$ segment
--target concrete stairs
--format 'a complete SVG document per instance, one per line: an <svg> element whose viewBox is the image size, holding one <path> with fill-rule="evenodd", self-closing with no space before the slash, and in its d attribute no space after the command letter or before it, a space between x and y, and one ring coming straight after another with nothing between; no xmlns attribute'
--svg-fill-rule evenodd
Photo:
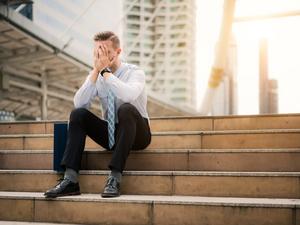
<svg viewBox="0 0 300 225"><path fill-rule="evenodd" d="M80 178L80 184L83 195L78 196L64 197L51 200L43 198L43 192L56 184L61 175L52 171L53 149L53 121L0 123L0 224L9 224L13 221L48 223L85 224L102 224L155 225L162 224L179 225L188 224L199 225L203 224L222 225L259 224L300 225L300 114L287 114L283 115L236 116L218 117L183 117L151 118L151 125L153 136L152 143L146 150L132 152L129 157L122 184L122 196L114 199L102 199L100 195L108 173L107 168L111 155L87 137Z"/></svg>

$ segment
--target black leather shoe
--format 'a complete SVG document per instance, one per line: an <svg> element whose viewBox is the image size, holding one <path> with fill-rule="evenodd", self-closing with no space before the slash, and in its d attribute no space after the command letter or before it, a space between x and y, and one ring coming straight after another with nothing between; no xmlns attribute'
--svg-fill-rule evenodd
<svg viewBox="0 0 300 225"><path fill-rule="evenodd" d="M120 196L120 184L115 177L111 176L109 176L103 192L101 195L103 198L116 197Z"/></svg>
<svg viewBox="0 0 300 225"><path fill-rule="evenodd" d="M80 191L79 183L74 183L67 179L61 179L57 185L53 188L48 190L44 193L44 196L47 198L54 198L62 196L79 195L81 194Z"/></svg>

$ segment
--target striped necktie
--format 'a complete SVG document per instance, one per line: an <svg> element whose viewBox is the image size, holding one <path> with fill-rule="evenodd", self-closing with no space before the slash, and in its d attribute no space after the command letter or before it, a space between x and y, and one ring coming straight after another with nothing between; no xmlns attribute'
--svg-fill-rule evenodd
<svg viewBox="0 0 300 225"><path fill-rule="evenodd" d="M108 111L107 115L108 125L108 130L109 146L110 150L112 148L115 142L114 134L115 130L115 112L114 95L110 88L108 92Z"/></svg>

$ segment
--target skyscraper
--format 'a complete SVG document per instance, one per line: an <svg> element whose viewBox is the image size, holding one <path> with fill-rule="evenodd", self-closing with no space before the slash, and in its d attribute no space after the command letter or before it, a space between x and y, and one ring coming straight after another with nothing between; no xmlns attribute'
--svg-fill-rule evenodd
<svg viewBox="0 0 300 225"><path fill-rule="evenodd" d="M190 106L194 108L196 105L196 83L195 60L196 12L194 0L124 0L124 27L123 31L125 43L125 57L128 62L136 64L142 67L146 72L149 91L153 92L174 103Z"/></svg>

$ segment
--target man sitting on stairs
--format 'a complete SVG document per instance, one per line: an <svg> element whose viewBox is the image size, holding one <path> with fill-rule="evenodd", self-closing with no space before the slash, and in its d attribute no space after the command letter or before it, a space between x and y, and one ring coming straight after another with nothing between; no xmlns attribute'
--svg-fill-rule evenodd
<svg viewBox="0 0 300 225"><path fill-rule="evenodd" d="M149 125L149 118L146 107L147 103L147 97L145 89L145 75L143 71L136 66L122 62L119 58L121 51L119 38L111 31L97 33L94 38L94 67L87 77L84 83L76 93L74 99L75 108L70 114L68 130L68 138L66 147L61 164L65 169L64 178L53 188L45 192L45 197L54 198L59 196L76 195L80 194L78 179L82 156L84 150L86 135L103 147L112 152L112 158L108 166L110 171L104 190L101 195L103 197L116 197L120 195L120 186L122 175L130 150L137 150L144 149L151 143L151 133ZM99 118L88 110L92 100L95 96L99 97L101 102L105 120Z"/></svg>

